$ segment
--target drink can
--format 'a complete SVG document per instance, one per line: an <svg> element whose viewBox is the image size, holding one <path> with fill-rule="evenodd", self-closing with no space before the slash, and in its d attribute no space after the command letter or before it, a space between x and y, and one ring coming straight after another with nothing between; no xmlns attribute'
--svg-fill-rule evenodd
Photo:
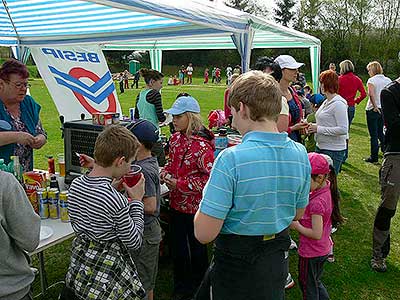
<svg viewBox="0 0 400 300"><path fill-rule="evenodd" d="M66 191L62 191L59 196L60 216L62 222L68 222L70 221L69 217L68 208L68 192Z"/></svg>
<svg viewBox="0 0 400 300"><path fill-rule="evenodd" d="M41 219L45 219L49 218L49 208L47 196L47 191L43 188L39 188L36 193L37 193L37 199L39 207L39 214L41 218Z"/></svg>
<svg viewBox="0 0 400 300"><path fill-rule="evenodd" d="M134 121L135 120L134 116L135 112L135 108L129 108L129 117L130 121Z"/></svg>
<svg viewBox="0 0 400 300"><path fill-rule="evenodd" d="M55 188L51 188L48 192L48 199L49 213L49 217L52 219L58 219L59 217L59 193L57 189Z"/></svg>

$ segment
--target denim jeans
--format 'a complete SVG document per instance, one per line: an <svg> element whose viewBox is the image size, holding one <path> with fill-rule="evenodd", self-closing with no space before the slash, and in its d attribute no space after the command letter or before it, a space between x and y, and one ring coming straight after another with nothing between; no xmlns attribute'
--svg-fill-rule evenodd
<svg viewBox="0 0 400 300"><path fill-rule="evenodd" d="M317 153L320 153L325 154L331 157L333 161L333 165L336 173L337 174L340 172L342 164L343 164L345 157L346 150L341 150L337 151L331 150L321 149L317 147L316 150Z"/></svg>
<svg viewBox="0 0 400 300"><path fill-rule="evenodd" d="M350 132L350 126L354 118L355 114L355 106L348 106L348 129ZM347 160L348 156L348 142L347 140L347 144L343 161L343 163Z"/></svg>
<svg viewBox="0 0 400 300"><path fill-rule="evenodd" d="M383 124L383 117L381 113L373 111L374 110L367 110L366 113L367 123L368 129L370 136L370 143L371 157L372 159L377 161L378 159L379 146L378 141L378 139L381 145L385 144L384 143Z"/></svg>

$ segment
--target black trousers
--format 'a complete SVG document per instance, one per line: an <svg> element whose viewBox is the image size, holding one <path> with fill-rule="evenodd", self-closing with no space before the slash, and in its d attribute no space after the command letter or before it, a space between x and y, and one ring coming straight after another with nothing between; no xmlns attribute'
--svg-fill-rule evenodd
<svg viewBox="0 0 400 300"><path fill-rule="evenodd" d="M196 300L204 300L208 299L217 300L283 300L285 296L284 288L286 280L287 274L288 252L290 243L290 239L286 230L280 235L278 234L274 239L268 240L264 240L262 236L251 236L229 235L220 234L215 241L214 254L214 259L212 264L208 271L208 277L205 277L201 286L196 295Z"/></svg>
<svg viewBox="0 0 400 300"><path fill-rule="evenodd" d="M306 258L299 256L299 282L303 295L303 300L329 300L329 295L325 287L321 281L321 279L323 272L323 266L328 256L324 256L312 258Z"/></svg>
<svg viewBox="0 0 400 300"><path fill-rule="evenodd" d="M174 281L174 293L177 294L193 295L200 284L208 266L207 246L198 242L194 235L194 227L193 223L194 215L182 213L172 209L171 212L171 223L172 253L173 259Z"/></svg>

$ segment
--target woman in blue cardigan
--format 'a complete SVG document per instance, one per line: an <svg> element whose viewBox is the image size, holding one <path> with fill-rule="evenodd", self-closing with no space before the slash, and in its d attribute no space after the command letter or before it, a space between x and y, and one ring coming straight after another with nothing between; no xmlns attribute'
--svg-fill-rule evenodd
<svg viewBox="0 0 400 300"><path fill-rule="evenodd" d="M0 118L6 126L0 127L0 158L4 159L7 164L10 160L10 156L18 156L24 171L29 171L33 169L33 149L40 149L47 142L47 137L39 118L40 105L36 103L32 97L26 94L29 86L28 81L29 74L25 65L15 59L10 59L4 63L0 69Z"/></svg>

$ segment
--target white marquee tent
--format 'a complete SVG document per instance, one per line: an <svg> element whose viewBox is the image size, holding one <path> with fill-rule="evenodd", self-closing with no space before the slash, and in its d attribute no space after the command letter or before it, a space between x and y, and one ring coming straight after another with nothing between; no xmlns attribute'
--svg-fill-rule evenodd
<svg viewBox="0 0 400 300"><path fill-rule="evenodd" d="M153 69L161 70L162 50L199 49L237 49L242 59L242 69L247 70L249 66L251 48L306 48L310 49L312 77L314 87L318 86L318 79L320 59L320 41L316 38L294 30L268 22L258 17L223 6L214 6L206 0L199 1L191 0L90 0L86 1L72 0L2 0L0 7L0 45L13 47L15 56L24 61L29 55L29 46L102 43L104 49L124 49L149 50Z"/></svg>

